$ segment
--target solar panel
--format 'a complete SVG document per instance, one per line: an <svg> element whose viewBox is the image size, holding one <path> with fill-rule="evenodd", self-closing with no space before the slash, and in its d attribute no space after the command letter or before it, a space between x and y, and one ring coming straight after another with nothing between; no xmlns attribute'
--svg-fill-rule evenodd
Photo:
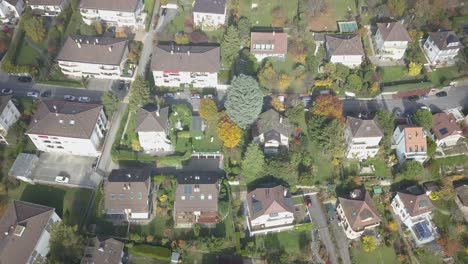
<svg viewBox="0 0 468 264"><path fill-rule="evenodd" d="M257 201L253 201L252 204L253 210L254 212L258 212L258 211L262 210L262 206L261 202Z"/></svg>
<svg viewBox="0 0 468 264"><path fill-rule="evenodd" d="M191 194L192 192L192 186L190 185L185 185L184 188L184 193L187 194Z"/></svg>
<svg viewBox="0 0 468 264"><path fill-rule="evenodd" d="M439 132L443 135L447 134L448 132L447 128L441 128L443 129L439 129Z"/></svg>
<svg viewBox="0 0 468 264"><path fill-rule="evenodd" d="M420 239L426 239L431 237L432 235L432 234L428 227L426 223L422 222L421 222L414 225L414 229L416 232L417 237Z"/></svg>

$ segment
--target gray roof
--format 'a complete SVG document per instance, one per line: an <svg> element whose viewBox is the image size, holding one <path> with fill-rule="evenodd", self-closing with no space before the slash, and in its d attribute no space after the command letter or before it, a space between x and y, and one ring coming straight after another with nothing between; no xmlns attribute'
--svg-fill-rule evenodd
<svg viewBox="0 0 468 264"><path fill-rule="evenodd" d="M176 195L174 207L177 212L191 212L195 211L206 212L218 212L218 186L217 182L219 176L205 172L200 173L194 172L190 172L190 174L180 175L177 178ZM210 194L213 199L207 199ZM195 191L195 187L199 188L198 192ZM204 200L200 199L202 195L204 195ZM185 200L182 200L182 196L185 196Z"/></svg>
<svg viewBox="0 0 468 264"><path fill-rule="evenodd" d="M35 154L20 153L16 158L8 174L11 177L16 177L20 176L22 177L29 178L31 175L32 171L35 167L36 164L38 160L38 158Z"/></svg>
<svg viewBox="0 0 468 264"><path fill-rule="evenodd" d="M5 108L8 104L12 97L11 95L7 96L0 96L0 114L2 113Z"/></svg>
<svg viewBox="0 0 468 264"><path fill-rule="evenodd" d="M151 187L151 168L141 167L136 168L132 168L112 170L104 184L105 200L104 198L105 209L109 211L119 211L125 209L132 209L132 212L148 212L149 208L148 194Z"/></svg>
<svg viewBox="0 0 468 264"><path fill-rule="evenodd" d="M346 123L347 128L349 128L353 136L353 138L374 137L383 137L383 133L380 127L377 123L375 119L371 120L365 120L357 118L352 117L348 117Z"/></svg>
<svg viewBox="0 0 468 264"><path fill-rule="evenodd" d="M406 29L402 23L398 22L392 22L390 23L377 23L378 30L379 30L381 34L384 41L411 41L411 39Z"/></svg>
<svg viewBox="0 0 468 264"><path fill-rule="evenodd" d="M440 50L445 50L456 49L460 48L460 41L456 35L454 31L439 31L435 32L429 32L429 37L435 44L439 49ZM448 47L448 44L453 43L455 42L459 44L455 46Z"/></svg>
<svg viewBox="0 0 468 264"><path fill-rule="evenodd" d="M17 4L19 0L7 0L5 1L14 6L16 6L16 4Z"/></svg>
<svg viewBox="0 0 468 264"><path fill-rule="evenodd" d="M468 207L468 185L464 184L460 186L459 186L456 188L455 189L458 197L463 205L463 206Z"/></svg>
<svg viewBox="0 0 468 264"><path fill-rule="evenodd" d="M155 71L180 72L178 71L195 72L218 72L220 68L220 48L215 46L181 46L159 45L154 48L151 63L151 69Z"/></svg>
<svg viewBox="0 0 468 264"><path fill-rule="evenodd" d="M287 188L280 185L270 188L258 188L247 194L247 200L249 208L249 213L251 220L253 220L263 215L268 215L272 213L278 213L287 212L294 213L294 207L291 196Z"/></svg>
<svg viewBox="0 0 468 264"><path fill-rule="evenodd" d="M82 259L80 264L108 264L121 263L123 250L124 248L124 243L115 239L111 238L105 239L95 237L90 239L86 248Z"/></svg>
<svg viewBox="0 0 468 264"><path fill-rule="evenodd" d="M9 206L0 221L0 230L2 230L0 241L0 263L27 263L27 262L40 238L44 229L48 227L50 218L51 218L54 212L54 208L44 206L21 201L13 201ZM14 234L24 227L24 229L21 235ZM8 232L8 235L3 234Z"/></svg>
<svg viewBox="0 0 468 264"><path fill-rule="evenodd" d="M61 5L62 1L63 2L67 0L27 0L25 1L27 5L31 5L46 6L57 6Z"/></svg>
<svg viewBox="0 0 468 264"><path fill-rule="evenodd" d="M365 55L360 36L356 34L338 34L328 35L328 33L325 37L327 47L327 51L331 56L342 55L359 55L363 56Z"/></svg>
<svg viewBox="0 0 468 264"><path fill-rule="evenodd" d="M88 9L109 10L115 11L132 12L136 11L138 4L142 1L140 0L98 0L100 1L94 0L81 0L80 4L80 8Z"/></svg>
<svg viewBox="0 0 468 264"><path fill-rule="evenodd" d="M199 116L192 116L191 129L191 131L198 131L203 132L204 130L204 123L203 119Z"/></svg>
<svg viewBox="0 0 468 264"><path fill-rule="evenodd" d="M277 132L282 135L288 137L292 132L292 127L289 122L288 118L279 116L281 115L273 109L271 109L261 114L260 114L253 128L253 133L254 137L273 131Z"/></svg>
<svg viewBox="0 0 468 264"><path fill-rule="evenodd" d="M224 14L226 10L226 0L196 0L193 8L193 12L207 13L216 14Z"/></svg>
<svg viewBox="0 0 468 264"><path fill-rule="evenodd" d="M122 61L128 45L128 41L125 39L121 39L102 37L78 36L69 36L65 42L56 59L58 61L62 61L77 62L97 64L112 65L120 65Z"/></svg>
<svg viewBox="0 0 468 264"><path fill-rule="evenodd" d="M168 121L169 115L169 108L165 107L158 111L158 107L147 107L143 108L139 108L136 116L135 125L135 132L163 132L167 131L169 125Z"/></svg>
<svg viewBox="0 0 468 264"><path fill-rule="evenodd" d="M52 100L50 101L42 101L38 107L35 114L32 119L26 132L26 134L31 134L77 138L82 138L89 139L93 132L98 119L103 107L101 105L85 103Z"/></svg>

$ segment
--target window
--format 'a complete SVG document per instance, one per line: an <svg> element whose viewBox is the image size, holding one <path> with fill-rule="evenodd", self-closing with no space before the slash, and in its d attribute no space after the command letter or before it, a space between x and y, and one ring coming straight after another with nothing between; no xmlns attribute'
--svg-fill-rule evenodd
<svg viewBox="0 0 468 264"><path fill-rule="evenodd" d="M111 200L115 200L116 196L114 193L111 193Z"/></svg>
<svg viewBox="0 0 468 264"><path fill-rule="evenodd" d="M119 199L125 199L125 194L121 193L119 195Z"/></svg>
<svg viewBox="0 0 468 264"><path fill-rule="evenodd" d="M54 141L55 144L61 144L61 142L59 141Z"/></svg>
<svg viewBox="0 0 468 264"><path fill-rule="evenodd" d="M278 213L270 213L269 216L272 217L277 217L278 215Z"/></svg>
<svg viewBox="0 0 468 264"><path fill-rule="evenodd" d="M141 200L142 200L142 194L140 191L138 194L138 199Z"/></svg>
<svg viewBox="0 0 468 264"><path fill-rule="evenodd" d="M412 152L413 150L413 148L411 147L409 147L409 152Z"/></svg>
<svg viewBox="0 0 468 264"><path fill-rule="evenodd" d="M133 200L134 198L134 194L132 191L130 194L130 199Z"/></svg>
<svg viewBox="0 0 468 264"><path fill-rule="evenodd" d="M204 200L205 198L206 197L202 194L200 198L202 199L200 200Z"/></svg>
<svg viewBox="0 0 468 264"><path fill-rule="evenodd" d="M181 200L185 200L187 198L185 196L181 196Z"/></svg>
<svg viewBox="0 0 468 264"><path fill-rule="evenodd" d="M50 143L52 142L48 140L44 140L43 143Z"/></svg>
<svg viewBox="0 0 468 264"><path fill-rule="evenodd" d="M208 195L208 200L212 200L212 195L210 195L212 194Z"/></svg>
<svg viewBox="0 0 468 264"><path fill-rule="evenodd" d="M54 146L50 145L46 145L47 148L54 148Z"/></svg>
<svg viewBox="0 0 468 264"><path fill-rule="evenodd" d="M63 149L65 148L61 146L57 146L58 149Z"/></svg>

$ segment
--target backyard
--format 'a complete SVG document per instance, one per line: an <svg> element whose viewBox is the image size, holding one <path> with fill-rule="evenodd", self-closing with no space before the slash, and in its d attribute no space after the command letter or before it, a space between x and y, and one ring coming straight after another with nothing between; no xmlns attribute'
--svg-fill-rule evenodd
<svg viewBox="0 0 468 264"><path fill-rule="evenodd" d="M34 50L23 38L23 40L19 49L17 52L16 61L15 61L17 65L37 65L39 55L36 50Z"/></svg>
<svg viewBox="0 0 468 264"><path fill-rule="evenodd" d="M409 80L422 79L423 75L413 76L408 75L408 71L407 67L403 66L391 66L389 67L381 67L378 69L380 82L384 83L389 85L396 81Z"/></svg>
<svg viewBox="0 0 468 264"><path fill-rule="evenodd" d="M325 10L321 12L318 16L311 17L309 20L309 26L310 30L317 31L337 31L337 21L347 21L352 18L353 21L356 14L356 4L354 0L332 0L327 2ZM348 13L352 15L349 17Z"/></svg>
<svg viewBox="0 0 468 264"><path fill-rule="evenodd" d="M255 246L258 251L264 249L268 260L269 259L282 256L282 258L287 256L291 262L298 261L305 261L310 260L311 252L310 242L311 242L311 231L286 231L288 232L275 233L262 236L255 236Z"/></svg>
<svg viewBox="0 0 468 264"><path fill-rule="evenodd" d="M291 22L296 14L297 10L297 1L266 0L240 0L239 3L239 14L248 17L251 22L253 27L268 27L272 26L274 10L282 10L277 13L284 13L285 17L286 23ZM253 2L259 6L252 8Z"/></svg>
<svg viewBox="0 0 468 264"><path fill-rule="evenodd" d="M397 256L393 248L392 247L388 247L384 245L380 245L378 248L373 251L369 252L365 252L361 244L358 246L354 246L351 251L352 257L352 263L368 263L370 259L375 263L388 264L392 264L399 263Z"/></svg>
<svg viewBox="0 0 468 264"><path fill-rule="evenodd" d="M439 87L449 85L449 84L452 80L462 76L462 74L457 71L457 67L453 66L455 67L448 67L435 69L431 72L427 73L427 75L429 79L435 86Z"/></svg>

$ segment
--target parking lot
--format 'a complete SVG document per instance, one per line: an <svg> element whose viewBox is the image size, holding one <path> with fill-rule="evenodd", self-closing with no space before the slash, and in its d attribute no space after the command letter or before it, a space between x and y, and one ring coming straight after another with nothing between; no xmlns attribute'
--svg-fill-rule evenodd
<svg viewBox="0 0 468 264"><path fill-rule="evenodd" d="M71 186L75 186L93 188L99 184L100 176L93 171L92 166L95 159L94 157L87 157L48 153L42 153L36 166L32 172L32 176L34 181L46 183L56 183L55 178L58 176L62 176L70 178L68 184Z"/></svg>

